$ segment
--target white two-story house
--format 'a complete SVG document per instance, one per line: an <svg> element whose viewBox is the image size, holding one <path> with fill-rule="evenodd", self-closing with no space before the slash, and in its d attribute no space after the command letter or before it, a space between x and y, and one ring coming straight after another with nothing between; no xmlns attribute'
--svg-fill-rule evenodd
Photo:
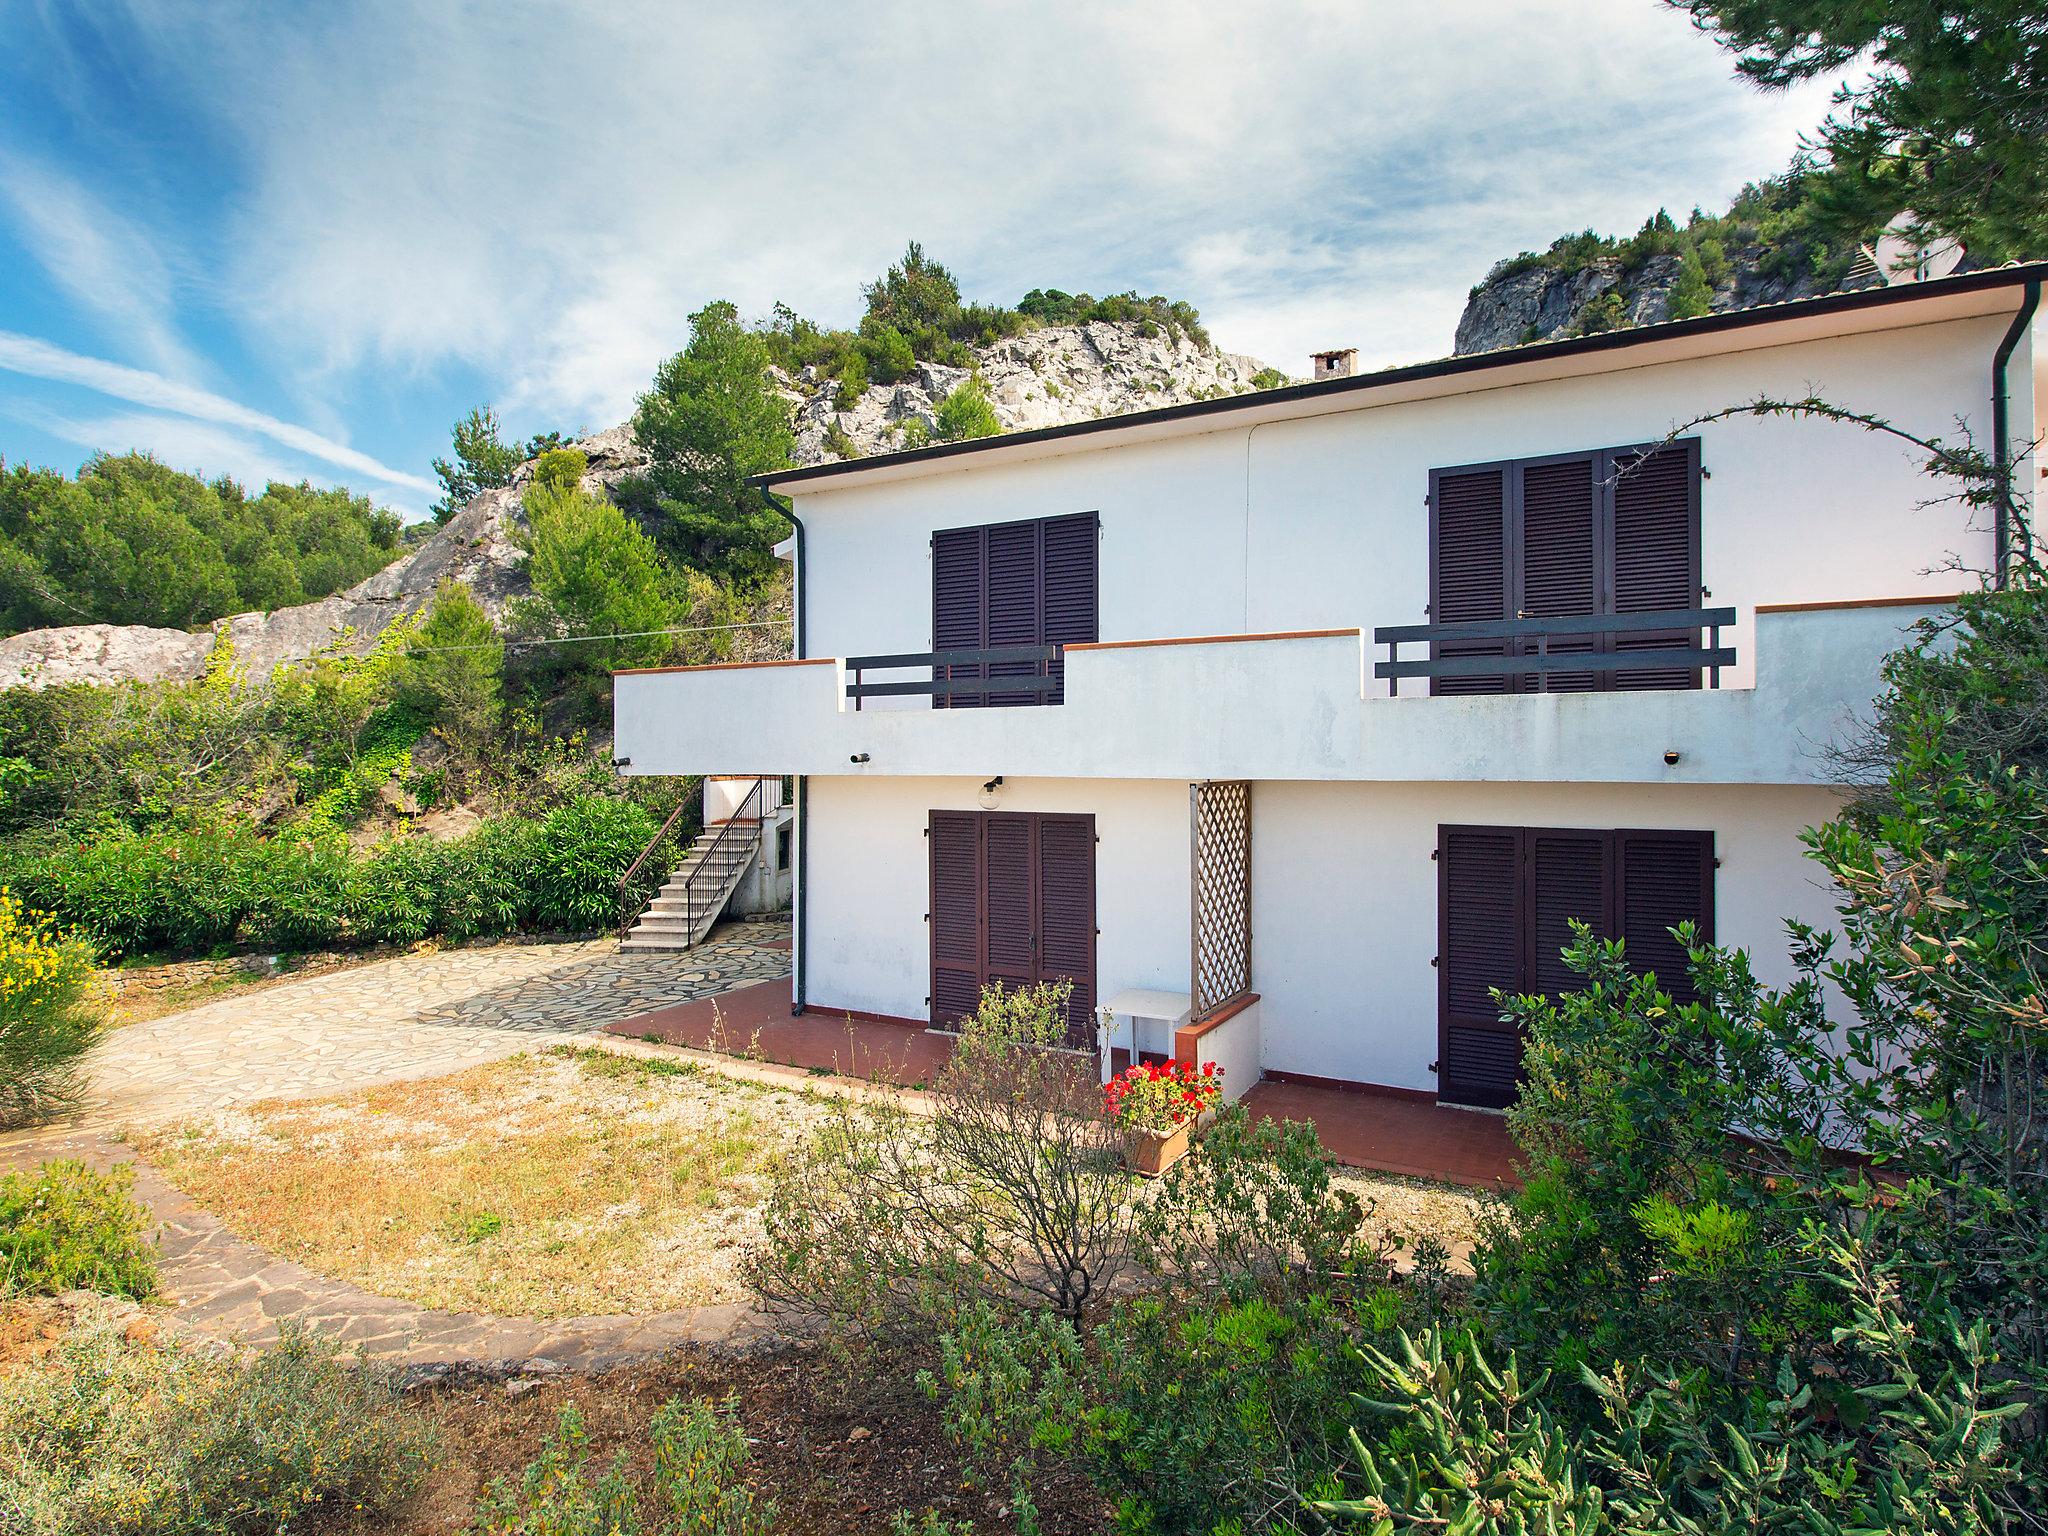
<svg viewBox="0 0 2048 1536"><path fill-rule="evenodd" d="M793 775L796 781L794 1008L946 1028L993 982L1070 979L1072 1044L1100 1047L1099 1010L1116 1010L1110 1046L1223 1061L1237 1093L1262 1074L1497 1107L1514 1095L1521 1046L1489 991L1558 989L1570 919L1586 920L1683 993L1676 922L1751 951L1765 980L1785 980L1784 918L1826 923L1833 906L1797 836L1837 807L1827 749L1871 706L1882 658L1913 622L1994 567L2032 513L2033 459L2007 512L1970 518L1899 439L1811 417L1741 415L1676 431L1681 424L1743 402L1816 396L1917 433L2028 455L2048 390L2034 309L2045 267L2037 264L1840 295L761 477L797 520L796 660L625 673L616 680L617 749L631 773Z"/></svg>

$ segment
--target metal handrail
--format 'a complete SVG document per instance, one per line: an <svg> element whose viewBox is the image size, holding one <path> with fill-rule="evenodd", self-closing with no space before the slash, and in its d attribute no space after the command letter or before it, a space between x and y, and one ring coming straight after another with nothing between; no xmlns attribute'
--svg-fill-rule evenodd
<svg viewBox="0 0 2048 1536"><path fill-rule="evenodd" d="M635 905L630 905L630 888L635 877L669 834L688 807L687 798L682 798L640 853L631 863L618 882L619 937L623 938L651 899L652 895Z"/></svg>
<svg viewBox="0 0 2048 1536"><path fill-rule="evenodd" d="M753 809L752 821L758 837L765 779L757 777L747 794L722 826L711 844L700 854L696 866L685 879L683 888L686 926L694 936L698 896L696 888L699 877L716 865L719 870L717 884L721 888L730 869L724 865L721 853L728 838L732 836L735 826L746 820L749 807ZM717 899L715 890L711 899Z"/></svg>
<svg viewBox="0 0 2048 1536"><path fill-rule="evenodd" d="M1388 680L1396 697L1403 677L1534 677L1560 673L1603 674L1663 667L1709 670L1711 687L1718 688L1720 669L1736 663L1735 649L1721 645L1721 628L1737 620L1734 607L1661 610L1641 613L1567 616L1377 627L1374 642L1388 646L1388 660L1375 663L1374 676ZM1707 629L1709 644L1631 651L1552 652L1550 644L1558 640L1595 640L1600 637L1659 631ZM1501 655L1433 656L1425 660L1401 660L1398 647L1407 642L1445 643L1497 639L1505 642L1534 640L1535 653L1509 654L1505 643Z"/></svg>
<svg viewBox="0 0 2048 1536"><path fill-rule="evenodd" d="M1034 644L910 653L899 653L849 657L845 664L853 679L845 690L858 712L866 698L892 696L929 696L949 702L957 696L978 695L1056 694L1063 681L1051 673L1064 651L1059 644ZM959 666L982 666L1033 662L1039 670L1027 675L955 679L938 677L939 671ZM905 668L930 668L935 676L929 681L868 683L864 675L867 670L889 670Z"/></svg>

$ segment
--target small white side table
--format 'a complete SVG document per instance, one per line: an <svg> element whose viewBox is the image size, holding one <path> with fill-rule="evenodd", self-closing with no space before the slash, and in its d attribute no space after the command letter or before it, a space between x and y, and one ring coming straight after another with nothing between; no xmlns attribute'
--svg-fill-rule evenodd
<svg viewBox="0 0 2048 1536"><path fill-rule="evenodd" d="M1163 1053L1172 1055L1174 1031L1188 1022L1192 1007L1190 994L1153 989L1127 988L1114 994L1099 1006L1106 1018L1098 1022L1098 1050L1101 1081L1108 1082L1111 1076L1111 1051L1121 1024L1133 1064L1139 1059L1143 1038L1164 1038ZM1140 1025L1146 1026L1141 1036Z"/></svg>

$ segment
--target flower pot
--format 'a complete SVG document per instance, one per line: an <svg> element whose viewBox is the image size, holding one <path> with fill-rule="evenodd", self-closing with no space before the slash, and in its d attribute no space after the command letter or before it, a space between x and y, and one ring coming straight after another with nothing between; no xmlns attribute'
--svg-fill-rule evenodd
<svg viewBox="0 0 2048 1536"><path fill-rule="evenodd" d="M1193 1125L1191 1121L1165 1133L1134 1129L1128 1133L1127 1158L1133 1170L1146 1177L1157 1177L1188 1151Z"/></svg>

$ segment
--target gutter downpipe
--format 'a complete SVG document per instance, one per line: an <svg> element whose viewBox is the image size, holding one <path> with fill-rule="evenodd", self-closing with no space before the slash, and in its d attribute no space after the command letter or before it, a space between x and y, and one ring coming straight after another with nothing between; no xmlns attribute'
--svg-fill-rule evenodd
<svg viewBox="0 0 2048 1536"><path fill-rule="evenodd" d="M1998 505L1996 511L1994 566L1994 587L2002 589L2009 584L2011 549L2015 522L2019 514L2010 485L2011 458L2009 424L2009 392L2007 369L2020 337L2025 334L2037 310L2041 293L2041 279L2032 277L2027 281L2022 303L1996 351L1993 364L1993 464L1998 473Z"/></svg>
<svg viewBox="0 0 2048 1536"><path fill-rule="evenodd" d="M793 918L792 969L793 975L792 1016L801 1016L806 1012L807 964L808 774L795 776L796 862ZM763 485L755 486L764 504L790 521L794 528L793 597L795 659L807 659L805 525L792 509Z"/></svg>

